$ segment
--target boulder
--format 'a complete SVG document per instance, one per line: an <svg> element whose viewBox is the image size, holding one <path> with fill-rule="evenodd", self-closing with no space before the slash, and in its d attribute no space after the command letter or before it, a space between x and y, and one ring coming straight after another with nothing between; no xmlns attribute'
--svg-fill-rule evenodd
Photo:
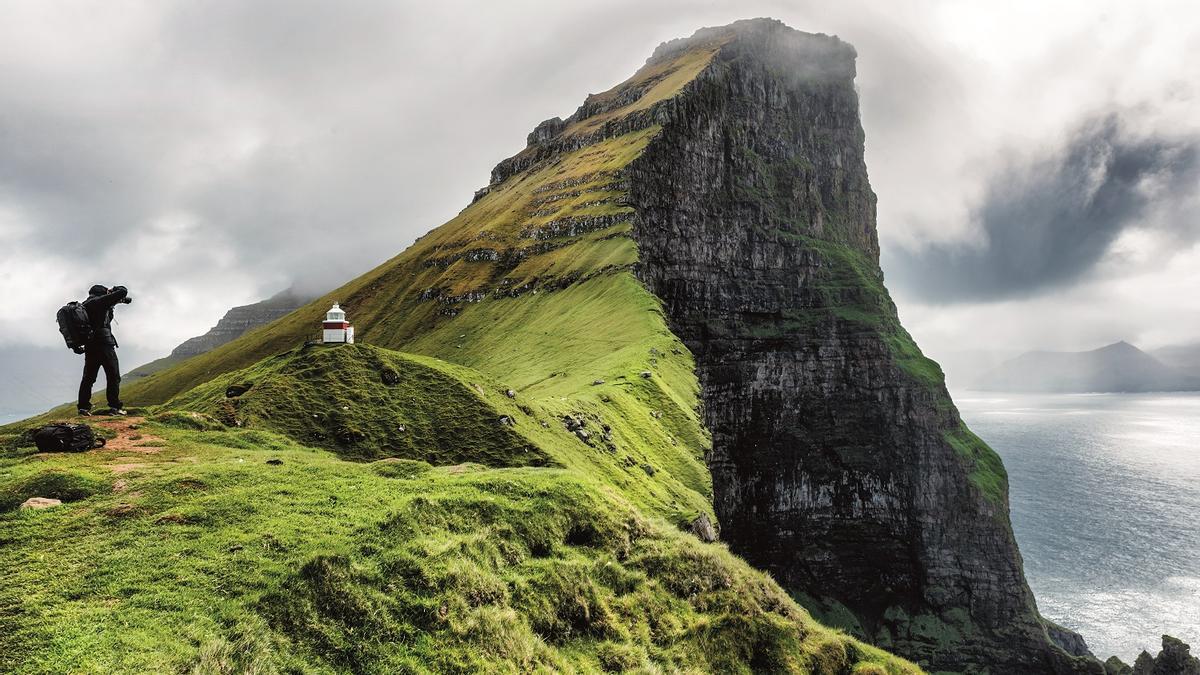
<svg viewBox="0 0 1200 675"><path fill-rule="evenodd" d="M709 543L715 542L718 537L715 527L706 513L701 513L697 518L692 521L689 527L690 532L702 541Z"/></svg>
<svg viewBox="0 0 1200 675"><path fill-rule="evenodd" d="M20 510L36 510L62 506L62 501L58 499L39 497L31 497L20 505Z"/></svg>
<svg viewBox="0 0 1200 675"><path fill-rule="evenodd" d="M1132 669L1133 675L1200 675L1200 659L1190 655L1190 646L1178 639L1168 635L1162 635L1162 649L1157 657L1152 657L1148 652L1144 651L1139 655Z"/></svg>
<svg viewBox="0 0 1200 675"><path fill-rule="evenodd" d="M1132 668L1116 656L1110 656L1104 663L1106 675L1132 675Z"/></svg>

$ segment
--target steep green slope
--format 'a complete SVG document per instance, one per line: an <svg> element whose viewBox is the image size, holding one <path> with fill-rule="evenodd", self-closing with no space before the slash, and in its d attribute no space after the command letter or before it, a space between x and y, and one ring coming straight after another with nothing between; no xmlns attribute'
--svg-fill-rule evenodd
<svg viewBox="0 0 1200 675"><path fill-rule="evenodd" d="M606 481L575 470L544 468L489 469L473 464L437 468L413 459L352 463L262 429L229 429L198 413L167 411L151 422L104 421L111 447L79 455L39 455L12 436L0 452L0 671L13 673L120 672L266 673L614 671L917 673L916 668L815 623L771 581L716 544L704 544L632 504ZM17 502L34 495L60 497L67 505L44 511L14 511Z"/></svg>
<svg viewBox="0 0 1200 675"><path fill-rule="evenodd" d="M243 367L317 336L322 315L332 302L339 301L355 324L359 341L483 367L490 374L514 381L520 388L560 392L564 389L551 375L566 373L573 391L609 373L603 366L649 367L649 347L678 346L663 322L656 300L630 277L628 270L636 261L636 248L628 235L630 209L619 202L624 191L617 172L641 151L657 129L652 127L595 143L535 165L488 191L451 221L429 233L399 256L279 321L129 387L126 396L133 404L161 403L176 394L230 370ZM640 346L640 353L614 360L613 349ZM679 395L694 402L695 394L684 386ZM536 297L551 292L550 300Z"/></svg>
<svg viewBox="0 0 1200 675"><path fill-rule="evenodd" d="M688 419L673 419L642 404L660 390L650 381L635 374L614 376L612 385L593 385L594 397L533 399L476 370L428 357L404 354L368 345L305 346L267 359L248 368L226 374L172 399L163 408L205 415L230 427L271 430L307 445L329 449L348 459L402 458L444 465L470 461L491 467L548 466L567 468L619 488L624 496L649 512L685 527L701 514L711 515L711 484L702 456L694 450L704 442ZM690 432L694 436L681 444L676 438ZM661 399L663 409L673 404Z"/></svg>

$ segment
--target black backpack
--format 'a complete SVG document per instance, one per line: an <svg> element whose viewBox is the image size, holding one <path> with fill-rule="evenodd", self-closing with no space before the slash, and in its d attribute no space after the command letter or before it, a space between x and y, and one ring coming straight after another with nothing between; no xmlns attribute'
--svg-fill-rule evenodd
<svg viewBox="0 0 1200 675"><path fill-rule="evenodd" d="M81 452L105 446L105 439L95 436L90 427L81 424L61 423L41 427L33 433L33 440L40 452Z"/></svg>
<svg viewBox="0 0 1200 675"><path fill-rule="evenodd" d="M67 347L77 351L86 345L92 334L92 325L86 309L82 303L71 301L57 311L57 320L60 332L63 336Z"/></svg>

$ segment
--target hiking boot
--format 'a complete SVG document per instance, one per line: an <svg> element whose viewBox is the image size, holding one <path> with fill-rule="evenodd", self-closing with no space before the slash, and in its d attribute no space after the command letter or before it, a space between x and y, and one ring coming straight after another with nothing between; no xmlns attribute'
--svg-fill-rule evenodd
<svg viewBox="0 0 1200 675"><path fill-rule="evenodd" d="M78 416L92 416L92 413L90 409L78 408Z"/></svg>
<svg viewBox="0 0 1200 675"><path fill-rule="evenodd" d="M113 416L127 416L128 412L122 408L110 408L107 414Z"/></svg>

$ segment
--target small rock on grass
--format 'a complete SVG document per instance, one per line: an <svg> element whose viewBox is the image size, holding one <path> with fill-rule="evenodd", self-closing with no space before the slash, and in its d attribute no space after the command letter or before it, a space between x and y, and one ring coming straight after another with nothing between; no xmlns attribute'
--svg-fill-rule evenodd
<svg viewBox="0 0 1200 675"><path fill-rule="evenodd" d="M696 537L705 542L710 543L717 541L717 533L712 523L707 514L701 513L690 525L690 530Z"/></svg>
<svg viewBox="0 0 1200 675"><path fill-rule="evenodd" d="M20 505L20 510L33 510L50 508L62 505L62 501L58 499L39 497L31 497Z"/></svg>
<svg viewBox="0 0 1200 675"><path fill-rule="evenodd" d="M271 465L282 465L284 460L276 458L272 458L267 460L266 459L266 464Z"/></svg>

